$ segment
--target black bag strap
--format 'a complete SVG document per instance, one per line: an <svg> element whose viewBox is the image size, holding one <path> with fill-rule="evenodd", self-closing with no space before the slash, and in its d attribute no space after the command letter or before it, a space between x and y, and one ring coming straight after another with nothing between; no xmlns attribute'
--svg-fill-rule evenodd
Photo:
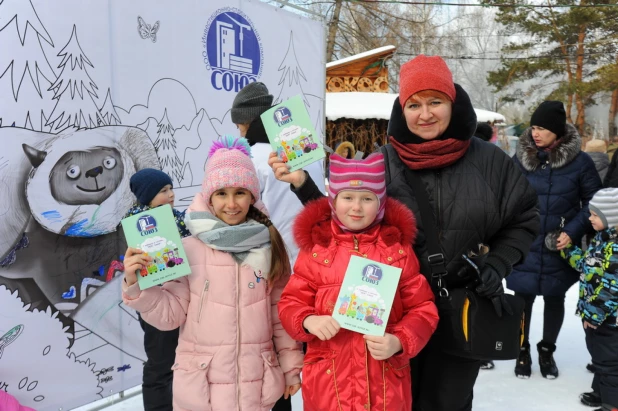
<svg viewBox="0 0 618 411"><path fill-rule="evenodd" d="M446 294L446 284L443 277L448 274L445 263L445 258L440 243L433 211L430 204L427 191L420 177L414 175L413 171L406 166L402 164L404 170L404 176L408 184L411 188L419 206L420 217L422 222L425 234L428 257L427 259L431 270L431 279L437 279L440 291L440 295ZM388 144L380 148L385 158L386 180L386 185L390 185L391 175L391 162L402 162L392 145Z"/></svg>
<svg viewBox="0 0 618 411"><path fill-rule="evenodd" d="M446 269L446 263L443 251L440 244L437 226L427 191L421 178L414 175L411 169L405 168L405 177L408 184L412 189L417 202L424 230L428 255L427 260L430 266L432 282L437 278L439 291L441 296L447 296L446 285L444 278L448 273Z"/></svg>

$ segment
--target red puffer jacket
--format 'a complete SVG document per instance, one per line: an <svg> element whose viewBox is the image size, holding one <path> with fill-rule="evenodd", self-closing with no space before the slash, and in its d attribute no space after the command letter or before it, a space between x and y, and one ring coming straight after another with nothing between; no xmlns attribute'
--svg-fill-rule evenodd
<svg viewBox="0 0 618 411"><path fill-rule="evenodd" d="M295 239L301 250L291 278L283 293L278 306L281 323L293 339L309 343L303 369L303 401L305 411L353 410L410 411L412 403L409 362L426 344L437 326L438 316L433 293L424 276L420 274L418 261L411 248L416 232L414 215L402 204L392 199L387 200L385 216L382 224L360 234L344 233L332 220L327 197L310 203L298 216L294 228ZM343 329L332 339L323 341L305 331L301 325L308 315L332 315L349 260L352 255L358 255L403 269L399 285L385 332L398 336L404 350L386 361L377 361L369 354L361 334Z"/></svg>

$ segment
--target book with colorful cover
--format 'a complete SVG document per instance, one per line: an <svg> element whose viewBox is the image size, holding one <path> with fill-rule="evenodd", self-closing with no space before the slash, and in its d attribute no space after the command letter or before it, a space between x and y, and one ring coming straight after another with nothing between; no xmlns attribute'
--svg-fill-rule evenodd
<svg viewBox="0 0 618 411"><path fill-rule="evenodd" d="M191 272L174 217L171 206L163 205L134 215L126 218L121 221L127 244L131 247L140 249L152 258L151 264L142 268L138 274L138 283L141 290L190 274Z"/></svg>
<svg viewBox="0 0 618 411"><path fill-rule="evenodd" d="M336 319L342 328L368 335L384 336L386 327L401 274L402 269L357 256L351 256L332 316Z"/></svg>
<svg viewBox="0 0 618 411"><path fill-rule="evenodd" d="M318 136L313 127L311 120L301 96L297 95L273 107L262 114L261 118L273 150L289 167L291 172L302 168L325 157L325 152Z"/></svg>

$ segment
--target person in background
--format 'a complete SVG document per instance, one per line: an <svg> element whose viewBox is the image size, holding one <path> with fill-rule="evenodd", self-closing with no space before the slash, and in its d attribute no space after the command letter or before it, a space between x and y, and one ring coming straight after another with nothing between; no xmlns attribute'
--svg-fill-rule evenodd
<svg viewBox="0 0 618 411"><path fill-rule="evenodd" d="M596 234L585 252L577 246L570 244L561 251L561 255L576 270L581 273L579 288L579 299L577 305L577 313L581 317L586 338L586 344L594 366L594 376L592 384L592 392L581 393L580 402L586 406L599 407L596 411L613 410L618 409L618 330L617 326L618 290L618 188L607 188L597 192L589 202L590 215L589 219Z"/></svg>
<svg viewBox="0 0 618 411"><path fill-rule="evenodd" d="M606 174L603 181L603 186L607 188L609 187L618 188L618 166L617 162L618 160L618 156L612 150L611 160ZM613 146L614 151L618 145L618 136L614 136L612 140L612 144L610 144L610 147ZM609 149L608 152L609 155Z"/></svg>
<svg viewBox="0 0 618 411"><path fill-rule="evenodd" d="M295 263L298 252L298 247L294 241L292 230L293 221L303 206L296 196L284 185L279 183L274 176L268 163L268 159L272 149L262 121L260 115L272 106L273 99L264 83L255 82L249 84L239 91L233 102L231 112L231 119L238 127L240 136L246 138L251 146L252 159L260 186L260 195L273 223L283 237L288 253L291 265ZM324 176L322 162L316 162L308 165L305 169L318 184L318 189L325 193ZM278 403L273 411L284 411L292 409L288 400L288 407Z"/></svg>
<svg viewBox="0 0 618 411"><path fill-rule="evenodd" d="M137 282L138 272L153 260L138 249L128 248L124 261L125 268L122 295L124 304L139 311L146 322L162 331L181 327L174 365L173 403L175 411L203 410L222 411L236 410L269 411L281 396L294 395L300 388L300 371L302 367L303 354L299 346L283 329L279 320L277 304L290 275L289 261L281 236L267 216L259 195L259 185L250 156L250 147L244 138L225 137L213 143L209 151L202 188L195 196L186 214L185 223L192 235L182 240L191 270L191 274L164 283L162 287L151 287L141 291Z"/></svg>
<svg viewBox="0 0 618 411"><path fill-rule="evenodd" d="M488 142L492 139L494 130L490 124L486 122L478 122L474 136Z"/></svg>
<svg viewBox="0 0 618 411"><path fill-rule="evenodd" d="M178 328L167 331L161 331L144 321L139 314L139 321L144 333L144 346L147 359L143 372L142 394L145 411L172 411L173 400L172 396L173 374L172 367L174 363L176 349L178 342L179 332ZM150 209L169 204L172 208L178 230L181 237L188 237L190 233L184 224L184 213L174 208L174 201L175 197L171 178L161 170L148 168L137 171L130 179L130 188L138 201L128 212L126 217L131 216Z"/></svg>
<svg viewBox="0 0 618 411"><path fill-rule="evenodd" d="M595 165L595 167L600 177L603 181L607 173L610 162L609 158L607 154L607 146L605 141L597 139L591 139L586 145L584 150L592 159Z"/></svg>
<svg viewBox="0 0 618 411"><path fill-rule="evenodd" d="M581 150L581 139L575 127L567 122L563 103L558 101L543 101L532 114L529 128L521 135L514 161L534 188L538 196L541 216L540 231L530 249L530 253L523 263L516 266L507 278L507 286L526 301L524 342L514 368L515 375L520 378L530 378L532 364L529 339L530 323L533 305L537 295L542 295L544 300L543 339L537 344L538 358L541 373L544 378L555 379L560 374L553 355L564 318L566 292L580 277L560 256L558 252L571 243L579 243L583 235L591 229L588 219L588 204L594 193L601 188L601 181L591 158Z"/></svg>
<svg viewBox="0 0 618 411"><path fill-rule="evenodd" d="M305 411L340 410L350 411L361 409L399 411L410 411L412 403L409 360L419 353L436 329L438 316L433 293L425 277L420 273L418 261L412 249L416 228L414 216L404 205L386 196L384 155L375 152L363 160L347 160L334 153L330 158L329 197L323 197L307 206L295 220L294 231L301 251L291 279L283 292L279 305L279 313L283 326L293 338L308 343L304 369L303 403ZM362 256L368 264L375 261L402 269L389 318L384 318L385 336L371 336L340 328L340 324L332 317L334 309L342 310L337 299L352 255ZM344 305L357 316L363 307L363 297ZM383 279L390 274L385 271Z"/></svg>

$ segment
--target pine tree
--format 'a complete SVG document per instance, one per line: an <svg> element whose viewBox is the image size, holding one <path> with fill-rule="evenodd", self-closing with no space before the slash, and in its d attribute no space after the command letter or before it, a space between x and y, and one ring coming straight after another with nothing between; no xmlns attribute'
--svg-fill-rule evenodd
<svg viewBox="0 0 618 411"><path fill-rule="evenodd" d="M174 129L168 118L167 110L165 110L163 117L158 124L158 128L157 137L154 143L158 158L163 171L169 175L175 186L179 186L182 181L182 163L176 152L176 142L173 135Z"/></svg>
<svg viewBox="0 0 618 411"><path fill-rule="evenodd" d="M102 125L118 125L122 123L119 116L115 109L111 96L111 91L108 87L108 91L103 106L99 110L100 114L100 118Z"/></svg>
<svg viewBox="0 0 618 411"><path fill-rule="evenodd" d="M295 51L293 39L293 34L291 33L287 52L285 57L278 69L278 71L282 72L280 80L278 84L281 86L278 97L276 98L274 103L275 105L287 100L292 97L300 94L306 107L308 108L309 104L304 94L302 82L306 84L307 80L299 64Z"/></svg>
<svg viewBox="0 0 618 411"><path fill-rule="evenodd" d="M609 3L616 5L618 0L570 0L559 5L572 7L557 7L551 3L543 7L525 7L526 3L517 3L517 7L500 7L496 20L506 26L507 34L517 34L519 39L526 38L511 43L502 48L503 57L499 69L489 73L488 82L499 91L511 90L508 97L502 100L521 101L535 99L552 99L565 101L567 119L577 127L580 133L584 132L585 120L585 108L594 103L593 97L601 91L607 90L607 85L600 81L597 70L604 65L615 63L617 36L615 23L618 19L618 7L603 7ZM503 3L500 0L483 0L485 4ZM531 84L529 80L541 80Z"/></svg>
<svg viewBox="0 0 618 411"><path fill-rule="evenodd" d="M50 88L55 92L54 98L57 102L47 124L55 131L59 131L68 127L89 128L96 127L102 117L94 99L98 97L96 93L98 88L88 73L87 66L94 67L81 48L76 33L76 26L73 26L72 34L68 42L58 55L62 60L58 68L62 70Z"/></svg>
<svg viewBox="0 0 618 411"><path fill-rule="evenodd" d="M48 89L56 77L55 73L49 62L42 45L44 41L54 48L52 39L37 14L31 0L2 0L0 4L0 68L0 95L4 97L0 101L0 124L10 124L14 123L19 127L24 127L40 131L46 121L43 111L52 107L53 94Z"/></svg>

